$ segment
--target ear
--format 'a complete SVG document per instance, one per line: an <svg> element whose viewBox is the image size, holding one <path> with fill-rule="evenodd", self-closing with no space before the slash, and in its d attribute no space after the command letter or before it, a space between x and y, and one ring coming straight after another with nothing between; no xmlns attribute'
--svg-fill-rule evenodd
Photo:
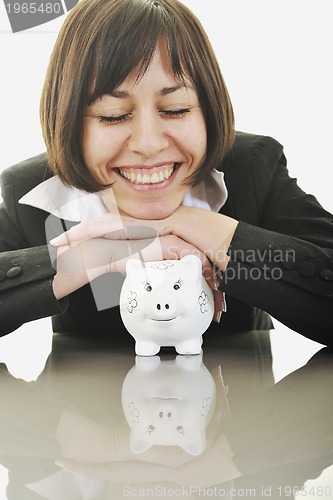
<svg viewBox="0 0 333 500"><path fill-rule="evenodd" d="M193 456L197 456L201 454L205 450L206 444L205 430L199 430L198 431L194 433L195 434L191 436L191 440L187 442L180 444L181 448L182 448L188 453Z"/></svg>
<svg viewBox="0 0 333 500"><path fill-rule="evenodd" d="M201 276L202 274L202 265L201 261L197 256L193 255L188 255L179 260L181 261L180 262L181 266L183 272L186 277L189 277L194 280Z"/></svg>
<svg viewBox="0 0 333 500"><path fill-rule="evenodd" d="M144 272L145 268L144 264L141 260L137 259L129 259L126 264L126 275L130 275L130 274L135 276L137 274Z"/></svg>
<svg viewBox="0 0 333 500"><path fill-rule="evenodd" d="M137 454L143 453L151 447L151 444L146 440L145 440L137 435L136 435L135 431L132 430L130 436L130 448L132 452L132 453Z"/></svg>

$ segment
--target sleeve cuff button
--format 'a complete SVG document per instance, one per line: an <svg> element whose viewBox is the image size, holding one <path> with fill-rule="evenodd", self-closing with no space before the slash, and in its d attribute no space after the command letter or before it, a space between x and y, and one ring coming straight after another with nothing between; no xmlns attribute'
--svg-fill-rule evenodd
<svg viewBox="0 0 333 500"><path fill-rule="evenodd" d="M14 266L7 271L6 276L8 278L14 278L22 273L22 268L18 266Z"/></svg>
<svg viewBox="0 0 333 500"><path fill-rule="evenodd" d="M333 270L328 269L324 269L320 272L320 276L323 280L328 281L333 281Z"/></svg>
<svg viewBox="0 0 333 500"><path fill-rule="evenodd" d="M300 275L301 275L304 277L312 277L316 274L317 270L317 268L315 264L311 262L304 262L300 264L298 270Z"/></svg>

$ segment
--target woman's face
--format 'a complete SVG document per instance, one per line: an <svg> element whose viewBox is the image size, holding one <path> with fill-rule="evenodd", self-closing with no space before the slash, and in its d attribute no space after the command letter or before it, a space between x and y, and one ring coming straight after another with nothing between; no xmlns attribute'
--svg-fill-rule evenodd
<svg viewBox="0 0 333 500"><path fill-rule="evenodd" d="M182 182L195 172L203 161L206 150L206 128L203 113L199 105L197 93L189 81L184 84L176 81L171 69L166 50L161 46L156 52L145 75L136 81L137 72L132 73L111 95L105 95L86 108L82 148L85 160L89 170L97 181L104 184L113 184L112 188L119 209L127 214L137 218L150 219L159 219L167 217L179 207L189 186Z"/></svg>

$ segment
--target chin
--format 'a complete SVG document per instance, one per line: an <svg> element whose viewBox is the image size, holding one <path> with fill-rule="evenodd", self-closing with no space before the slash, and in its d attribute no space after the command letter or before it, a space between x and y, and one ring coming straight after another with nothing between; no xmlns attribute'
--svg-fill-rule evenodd
<svg viewBox="0 0 333 500"><path fill-rule="evenodd" d="M166 218L172 214L178 207L165 205L163 206L159 204L153 206L149 204L145 204L141 206L140 205L132 207L127 210L125 210L127 214L133 217L138 219L149 220L161 220Z"/></svg>

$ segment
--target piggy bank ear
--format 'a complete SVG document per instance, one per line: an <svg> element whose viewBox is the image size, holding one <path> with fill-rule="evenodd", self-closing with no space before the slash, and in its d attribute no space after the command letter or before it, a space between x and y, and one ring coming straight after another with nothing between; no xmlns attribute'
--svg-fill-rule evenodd
<svg viewBox="0 0 333 500"><path fill-rule="evenodd" d="M202 275L202 265L201 261L197 256L193 255L188 255L180 259L180 262L184 275L187 276L192 279L196 279Z"/></svg>
<svg viewBox="0 0 333 500"><path fill-rule="evenodd" d="M132 452L132 453L137 454L143 453L151 447L151 445L148 441L136 434L136 432L132 430L131 432L130 439L130 448Z"/></svg>
<svg viewBox="0 0 333 500"><path fill-rule="evenodd" d="M198 430L198 431L194 433L195 434L191 436L191 440L187 442L185 442L180 445L185 451L191 455L196 456L200 455L204 451L206 446L206 442L205 431L203 430Z"/></svg>
<svg viewBox="0 0 333 500"><path fill-rule="evenodd" d="M140 275L144 270L145 269L144 264L141 260L137 259L129 259L126 264L126 274L129 275L135 276L136 275Z"/></svg>

